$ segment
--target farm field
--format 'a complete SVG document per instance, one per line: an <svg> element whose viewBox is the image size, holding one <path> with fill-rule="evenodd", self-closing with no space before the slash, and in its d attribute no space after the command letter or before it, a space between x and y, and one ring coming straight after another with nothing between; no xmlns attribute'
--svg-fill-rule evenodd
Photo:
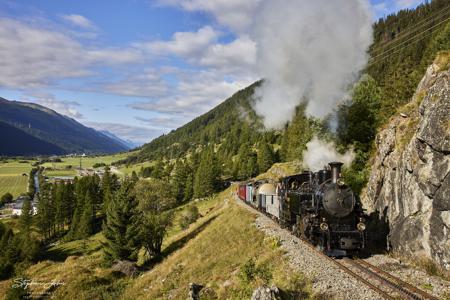
<svg viewBox="0 0 450 300"><path fill-rule="evenodd" d="M33 161L8 160L0 163L0 196L8 192L12 194L15 197L19 196L21 193L25 193L27 191L28 179L29 172L31 171ZM22 175L26 173L26 176Z"/></svg>
<svg viewBox="0 0 450 300"><path fill-rule="evenodd" d="M47 169L44 174L49 177L77 176L78 172L77 170L80 165L80 157L60 157L61 162L47 162L41 165L45 168L49 168ZM92 169L95 164L102 163L109 165L113 162L126 158L131 153L121 153L112 155L104 156L87 156L81 158L81 164L83 169ZM119 175L123 175L121 172Z"/></svg>
<svg viewBox="0 0 450 300"><path fill-rule="evenodd" d="M129 153L119 153L119 154L104 156L87 156L81 158L82 168L92 168L94 164L99 163L111 164L111 163L125 158L131 154ZM65 170L69 166L75 168L79 167L80 163L80 157L61 157L62 162L49 162L42 164L43 167L48 168L58 169Z"/></svg>
<svg viewBox="0 0 450 300"><path fill-rule="evenodd" d="M134 171L138 173L141 169L143 167L147 167L151 166L155 164L155 162L145 162L141 163L135 164L129 166L125 166L125 165L118 168L118 171L121 173L118 175L123 176L131 176L132 172Z"/></svg>

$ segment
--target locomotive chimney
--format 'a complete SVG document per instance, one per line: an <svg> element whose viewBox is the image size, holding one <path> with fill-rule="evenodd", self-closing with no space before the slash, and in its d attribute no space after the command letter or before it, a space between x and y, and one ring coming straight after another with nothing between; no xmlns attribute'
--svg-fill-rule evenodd
<svg viewBox="0 0 450 300"><path fill-rule="evenodd" d="M330 163L329 163L331 170L331 177L332 183L334 183L336 184L338 179L340 178L341 168L341 166L344 164L340 162L332 162Z"/></svg>

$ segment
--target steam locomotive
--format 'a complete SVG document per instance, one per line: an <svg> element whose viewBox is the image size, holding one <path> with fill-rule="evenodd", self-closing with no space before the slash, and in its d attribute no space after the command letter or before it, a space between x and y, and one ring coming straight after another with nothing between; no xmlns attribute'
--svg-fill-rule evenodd
<svg viewBox="0 0 450 300"><path fill-rule="evenodd" d="M288 228L296 235L305 239L320 249L329 256L347 256L357 253L365 247L365 231L366 227L363 210L354 193L341 179L341 162L330 162L329 166L317 172L306 171L299 174L282 178L278 183L271 183L264 180L239 184L238 197L242 200L267 214L278 221L282 227Z"/></svg>

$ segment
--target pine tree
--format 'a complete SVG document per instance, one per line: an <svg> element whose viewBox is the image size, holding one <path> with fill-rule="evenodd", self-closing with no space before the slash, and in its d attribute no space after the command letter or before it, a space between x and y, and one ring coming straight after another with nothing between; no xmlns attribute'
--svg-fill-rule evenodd
<svg viewBox="0 0 450 300"><path fill-rule="evenodd" d="M103 176L101 186L103 197L103 213L106 214L107 208L107 207L112 200L113 194L116 189L117 184L116 180L117 181L115 176L111 174L110 169L109 167L105 167L105 172Z"/></svg>
<svg viewBox="0 0 450 300"><path fill-rule="evenodd" d="M311 139L314 134L314 129L312 125L310 120L305 116L305 106L303 105L296 109L296 113L294 118L287 128L285 132L282 140L281 149L282 160L287 161L302 160L303 151L306 149L306 145Z"/></svg>
<svg viewBox="0 0 450 300"><path fill-rule="evenodd" d="M273 152L269 144L263 139L259 144L257 156L258 171L261 173L265 172L273 165L274 161L274 157Z"/></svg>
<svg viewBox="0 0 450 300"><path fill-rule="evenodd" d="M110 262L118 260L135 260L137 256L137 252L139 248L136 240L137 236L137 224L133 222L137 219L134 216L136 212L136 200L133 192L134 182L129 179L125 179L119 189L115 194L107 208L106 219L103 225L103 233L106 239L106 242L104 246L105 255L105 259Z"/></svg>
<svg viewBox="0 0 450 300"><path fill-rule="evenodd" d="M152 173L152 177L157 179L161 179L164 175L164 164L162 160L157 160L157 161L153 169Z"/></svg>
<svg viewBox="0 0 450 300"><path fill-rule="evenodd" d="M173 177L172 184L174 187L176 198L178 202L182 202L185 198L185 196L189 172L188 166L180 160L177 160L175 164Z"/></svg>
<svg viewBox="0 0 450 300"><path fill-rule="evenodd" d="M219 175L217 163L214 157L214 152L212 148L207 149L202 153L201 160L195 175L193 191L194 193L194 197L205 197L210 195L216 191L218 183Z"/></svg>
<svg viewBox="0 0 450 300"><path fill-rule="evenodd" d="M54 233L55 215L53 185L48 183L40 184L39 199L38 204L37 225L45 239L49 239Z"/></svg>
<svg viewBox="0 0 450 300"><path fill-rule="evenodd" d="M18 240L20 245L21 261L25 261L27 262L34 261L37 257L39 253L40 247L39 243L36 238L32 236L31 228L33 220L33 210L30 199L26 199L23 204L21 215L19 219L19 235L14 236Z"/></svg>
<svg viewBox="0 0 450 300"><path fill-rule="evenodd" d="M188 201L192 199L193 195L193 185L194 181L192 173L191 173L187 176L186 181L185 188L183 196L183 201Z"/></svg>
<svg viewBox="0 0 450 300"><path fill-rule="evenodd" d="M64 205L65 189L65 185L62 183L56 185L55 200L55 218L56 226L59 231L62 231L64 227L65 219L65 214L66 214Z"/></svg>
<svg viewBox="0 0 450 300"><path fill-rule="evenodd" d="M21 213L19 220L19 226L20 232L29 236L32 223L32 216L33 214L31 202L28 198L24 200Z"/></svg>
<svg viewBox="0 0 450 300"><path fill-rule="evenodd" d="M91 191L87 191L85 197L84 203L81 215L80 216L80 220L77 227L76 238L81 239L85 239L90 236L93 232L94 217L93 216L93 198L90 192Z"/></svg>
<svg viewBox="0 0 450 300"><path fill-rule="evenodd" d="M66 183L64 186L64 191L62 201L62 208L64 215L64 225L66 225L70 226L73 216L76 203L76 200L74 188L74 184L70 183Z"/></svg>

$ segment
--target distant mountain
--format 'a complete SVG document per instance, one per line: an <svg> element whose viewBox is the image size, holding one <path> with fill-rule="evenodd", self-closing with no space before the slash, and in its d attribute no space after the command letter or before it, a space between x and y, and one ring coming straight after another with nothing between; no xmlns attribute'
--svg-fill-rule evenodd
<svg viewBox="0 0 450 300"><path fill-rule="evenodd" d="M14 127L6 123L0 121L0 132L2 141L2 145L0 148L0 155L5 156L15 156L38 155L36 154L45 155L58 155L66 153L62 148L34 137L21 130Z"/></svg>
<svg viewBox="0 0 450 300"><path fill-rule="evenodd" d="M73 119L58 113L48 108L37 104L14 101L9 101L0 97L0 122L2 122L0 129L0 134L2 138L2 145L0 153L5 152L5 155L25 155L39 154L43 155L73 153L85 153L89 154L112 153L129 150L128 147L114 139L93 129L83 125ZM4 150L3 144L8 143L8 151ZM8 139L4 138L8 135Z"/></svg>
<svg viewBox="0 0 450 300"><path fill-rule="evenodd" d="M134 142L129 140L123 139L110 132L106 130L99 130L99 132L116 141L126 147L128 150L136 148L140 145Z"/></svg>

